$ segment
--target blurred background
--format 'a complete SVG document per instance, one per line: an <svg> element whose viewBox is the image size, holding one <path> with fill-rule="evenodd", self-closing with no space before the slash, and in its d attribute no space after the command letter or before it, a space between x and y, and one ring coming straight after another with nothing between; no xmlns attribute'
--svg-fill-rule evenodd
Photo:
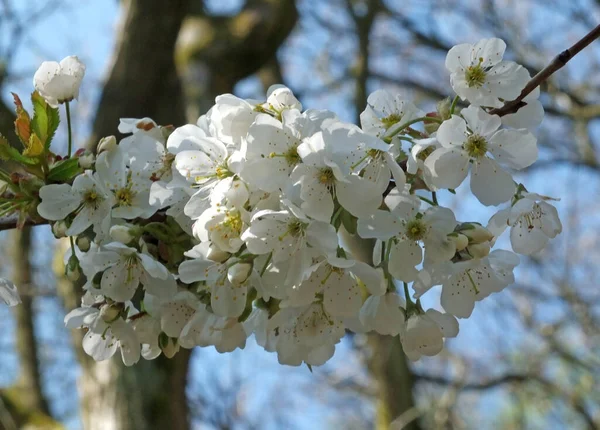
<svg viewBox="0 0 600 430"><path fill-rule="evenodd" d="M547 115L539 131L540 161L517 177L529 190L556 197L565 231L539 255L523 259L517 271L518 283L478 304L471 319L460 321L460 337L448 341L443 354L411 364L404 358L398 338L376 335L346 336L329 364L315 369L283 367L250 339L245 350L220 356L212 347L181 352L172 360L159 359L124 369L119 359L95 364L81 349L81 332L69 333L63 326L63 315L79 303L80 288L62 277L62 245L57 245L47 226L2 233L1 273L19 284L24 304L12 309L0 306L0 429L176 430L325 429L600 429L600 159L600 42L595 42L543 85L541 98ZM306 108L330 108L345 120L356 122L370 92L380 87L401 93L427 111L434 111L436 101L452 95L443 59L452 45L496 36L508 42L507 57L524 65L532 75L600 22L600 1L590 0L0 0L0 132L13 139L11 90L27 101L34 73L41 62L77 54L88 66L79 101L74 104L77 146L93 148L100 137L116 133L119 117L151 117L163 125L193 122L210 107L216 95L231 92L241 97L262 98L271 83L284 83L292 89ZM494 211L480 206L462 186L455 196L443 195L440 203L452 207L460 219L486 222ZM63 151L67 141L63 125L53 150ZM432 291L426 305L439 308L439 290ZM505 239L497 245L509 248Z"/></svg>

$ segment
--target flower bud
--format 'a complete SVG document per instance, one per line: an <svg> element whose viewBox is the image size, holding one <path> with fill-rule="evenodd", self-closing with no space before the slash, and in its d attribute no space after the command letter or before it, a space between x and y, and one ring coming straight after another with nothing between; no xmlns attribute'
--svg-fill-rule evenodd
<svg viewBox="0 0 600 430"><path fill-rule="evenodd" d="M5 193L7 191L8 187L8 182L1 180L0 181L0 195Z"/></svg>
<svg viewBox="0 0 600 430"><path fill-rule="evenodd" d="M485 257L490 253L491 245L490 247L490 242L481 242L483 243L469 245L467 248L468 253L475 259L477 259Z"/></svg>
<svg viewBox="0 0 600 430"><path fill-rule="evenodd" d="M453 234L448 236L449 240L453 241L455 244L456 248L456 252L464 250L468 245L469 241L468 237L463 234L459 233L455 233Z"/></svg>
<svg viewBox="0 0 600 430"><path fill-rule="evenodd" d="M469 243L478 243L487 242L493 239L493 234L488 230L484 227L478 224L474 223L462 223L459 228L458 231L469 238Z"/></svg>
<svg viewBox="0 0 600 430"><path fill-rule="evenodd" d="M100 315L103 321L107 323L113 322L119 318L124 306L120 304L113 304L109 305L103 305L100 309Z"/></svg>
<svg viewBox="0 0 600 430"><path fill-rule="evenodd" d="M60 63L56 62L43 62L35 74L33 79L34 87L50 106L57 108L59 104L70 101L78 97L80 85L85 73L86 67L76 56L70 56L63 59Z"/></svg>
<svg viewBox="0 0 600 430"><path fill-rule="evenodd" d="M245 282L249 276L251 272L252 268L252 264L248 263L238 263L229 268L227 274L229 282L234 286L238 286Z"/></svg>
<svg viewBox="0 0 600 430"><path fill-rule="evenodd" d="M221 250L217 247L213 245L210 245L210 246L207 253L206 258L212 261L219 263L223 262L229 258L231 254Z"/></svg>
<svg viewBox="0 0 600 430"><path fill-rule="evenodd" d="M432 134L438 130L440 124L438 122L432 121L424 121L424 126L425 130L428 134ZM438 114L434 112L433 112L425 114L427 117L438 118L439 118Z"/></svg>
<svg viewBox="0 0 600 430"><path fill-rule="evenodd" d="M179 345L176 338L171 338L163 332L159 336L159 346L166 357L170 359L179 351Z"/></svg>
<svg viewBox="0 0 600 430"><path fill-rule="evenodd" d="M81 271L78 258L73 254L69 259L67 264L65 268L65 274L68 279L73 282L77 281L81 275Z"/></svg>
<svg viewBox="0 0 600 430"><path fill-rule="evenodd" d="M439 117L443 120L449 119L451 117L450 112L452 102L450 98L445 98L437 103L437 112Z"/></svg>
<svg viewBox="0 0 600 430"><path fill-rule="evenodd" d="M98 154L105 151L109 151L116 147L117 145L116 137L114 136L110 136L102 138L98 144L97 149Z"/></svg>
<svg viewBox="0 0 600 430"><path fill-rule="evenodd" d="M109 235L114 240L126 244L127 244L134 240L134 236L130 232L130 228L124 225L115 225L110 228Z"/></svg>
<svg viewBox="0 0 600 430"><path fill-rule="evenodd" d="M90 238L86 236L81 235L77 237L76 242L77 247L83 252L88 252L91 246L91 242Z"/></svg>
<svg viewBox="0 0 600 430"><path fill-rule="evenodd" d="M83 154L78 157L79 166L84 169L91 169L95 161L95 157L94 154L89 151L86 150Z"/></svg>
<svg viewBox="0 0 600 430"><path fill-rule="evenodd" d="M67 224L63 219L52 224L52 233L54 234L55 238L59 239L65 237L66 237L66 232L68 228Z"/></svg>

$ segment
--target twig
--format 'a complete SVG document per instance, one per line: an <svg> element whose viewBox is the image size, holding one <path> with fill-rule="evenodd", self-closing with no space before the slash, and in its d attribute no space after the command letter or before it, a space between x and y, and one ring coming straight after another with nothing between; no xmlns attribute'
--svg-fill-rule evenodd
<svg viewBox="0 0 600 430"><path fill-rule="evenodd" d="M0 218L0 231L9 230L17 228L18 220L18 215L10 215L12 216L4 217ZM48 224L48 220L40 219L33 220L28 217L23 226L31 226L44 225Z"/></svg>
<svg viewBox="0 0 600 430"><path fill-rule="evenodd" d="M507 102L504 106L490 110L489 113L501 116L513 113L526 104L522 100L542 83L548 79L551 75L563 67L576 55L600 36L600 25L598 25L581 39L569 48L563 51L554 58L550 64L543 69L530 80L520 94L515 100Z"/></svg>

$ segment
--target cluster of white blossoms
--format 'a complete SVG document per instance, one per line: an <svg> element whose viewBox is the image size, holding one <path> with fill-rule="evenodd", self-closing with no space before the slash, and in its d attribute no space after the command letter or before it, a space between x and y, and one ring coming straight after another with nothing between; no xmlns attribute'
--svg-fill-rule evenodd
<svg viewBox="0 0 600 430"><path fill-rule="evenodd" d="M100 141L97 157L80 156L82 171L72 181L45 184L39 191L38 214L52 222L55 235L73 236L73 247L66 255L67 274L75 279L81 270L86 279L82 305L65 316L67 327L87 329L82 348L96 360L107 359L119 350L126 365L163 354L170 357L181 348L213 345L220 353L243 347L253 333L258 344L277 355L281 364L317 366L331 358L346 330L398 336L409 359L439 354L446 338L455 337L459 332L458 318L469 318L476 303L511 284L520 258L512 251L493 249L498 236L509 226L513 251L528 255L539 251L562 230L557 212L546 197L532 193L512 179L511 172L528 167L537 159L536 137L529 130L539 126L541 105L532 99L516 113L502 117L487 112L518 96L530 77L526 69L502 58L506 46L500 39L487 39L475 44L452 47L446 60L456 99L439 102L437 112L426 113L391 91L379 90L370 95L359 126L342 121L328 110L305 110L290 90L283 86L271 86L265 100L244 100L232 95L217 96L215 105L195 123L176 128L160 127L151 119L122 119L118 130L129 135L119 142L112 136ZM438 205L437 193L459 187L469 174L471 191L483 205L506 205L485 226L473 220L457 220L451 209ZM420 297L441 284L441 311L423 308ZM54 96L45 88L51 100L69 100L69 95ZM459 110L459 98L469 106Z"/></svg>

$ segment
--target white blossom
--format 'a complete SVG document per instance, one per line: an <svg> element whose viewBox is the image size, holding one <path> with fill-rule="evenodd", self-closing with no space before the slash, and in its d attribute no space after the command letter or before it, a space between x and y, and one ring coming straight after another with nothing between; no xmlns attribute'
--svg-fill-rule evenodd
<svg viewBox="0 0 600 430"><path fill-rule="evenodd" d="M33 82L35 88L50 106L54 107L77 98L79 94L79 89L87 67L75 56L69 56L59 62L43 62L34 75Z"/></svg>

